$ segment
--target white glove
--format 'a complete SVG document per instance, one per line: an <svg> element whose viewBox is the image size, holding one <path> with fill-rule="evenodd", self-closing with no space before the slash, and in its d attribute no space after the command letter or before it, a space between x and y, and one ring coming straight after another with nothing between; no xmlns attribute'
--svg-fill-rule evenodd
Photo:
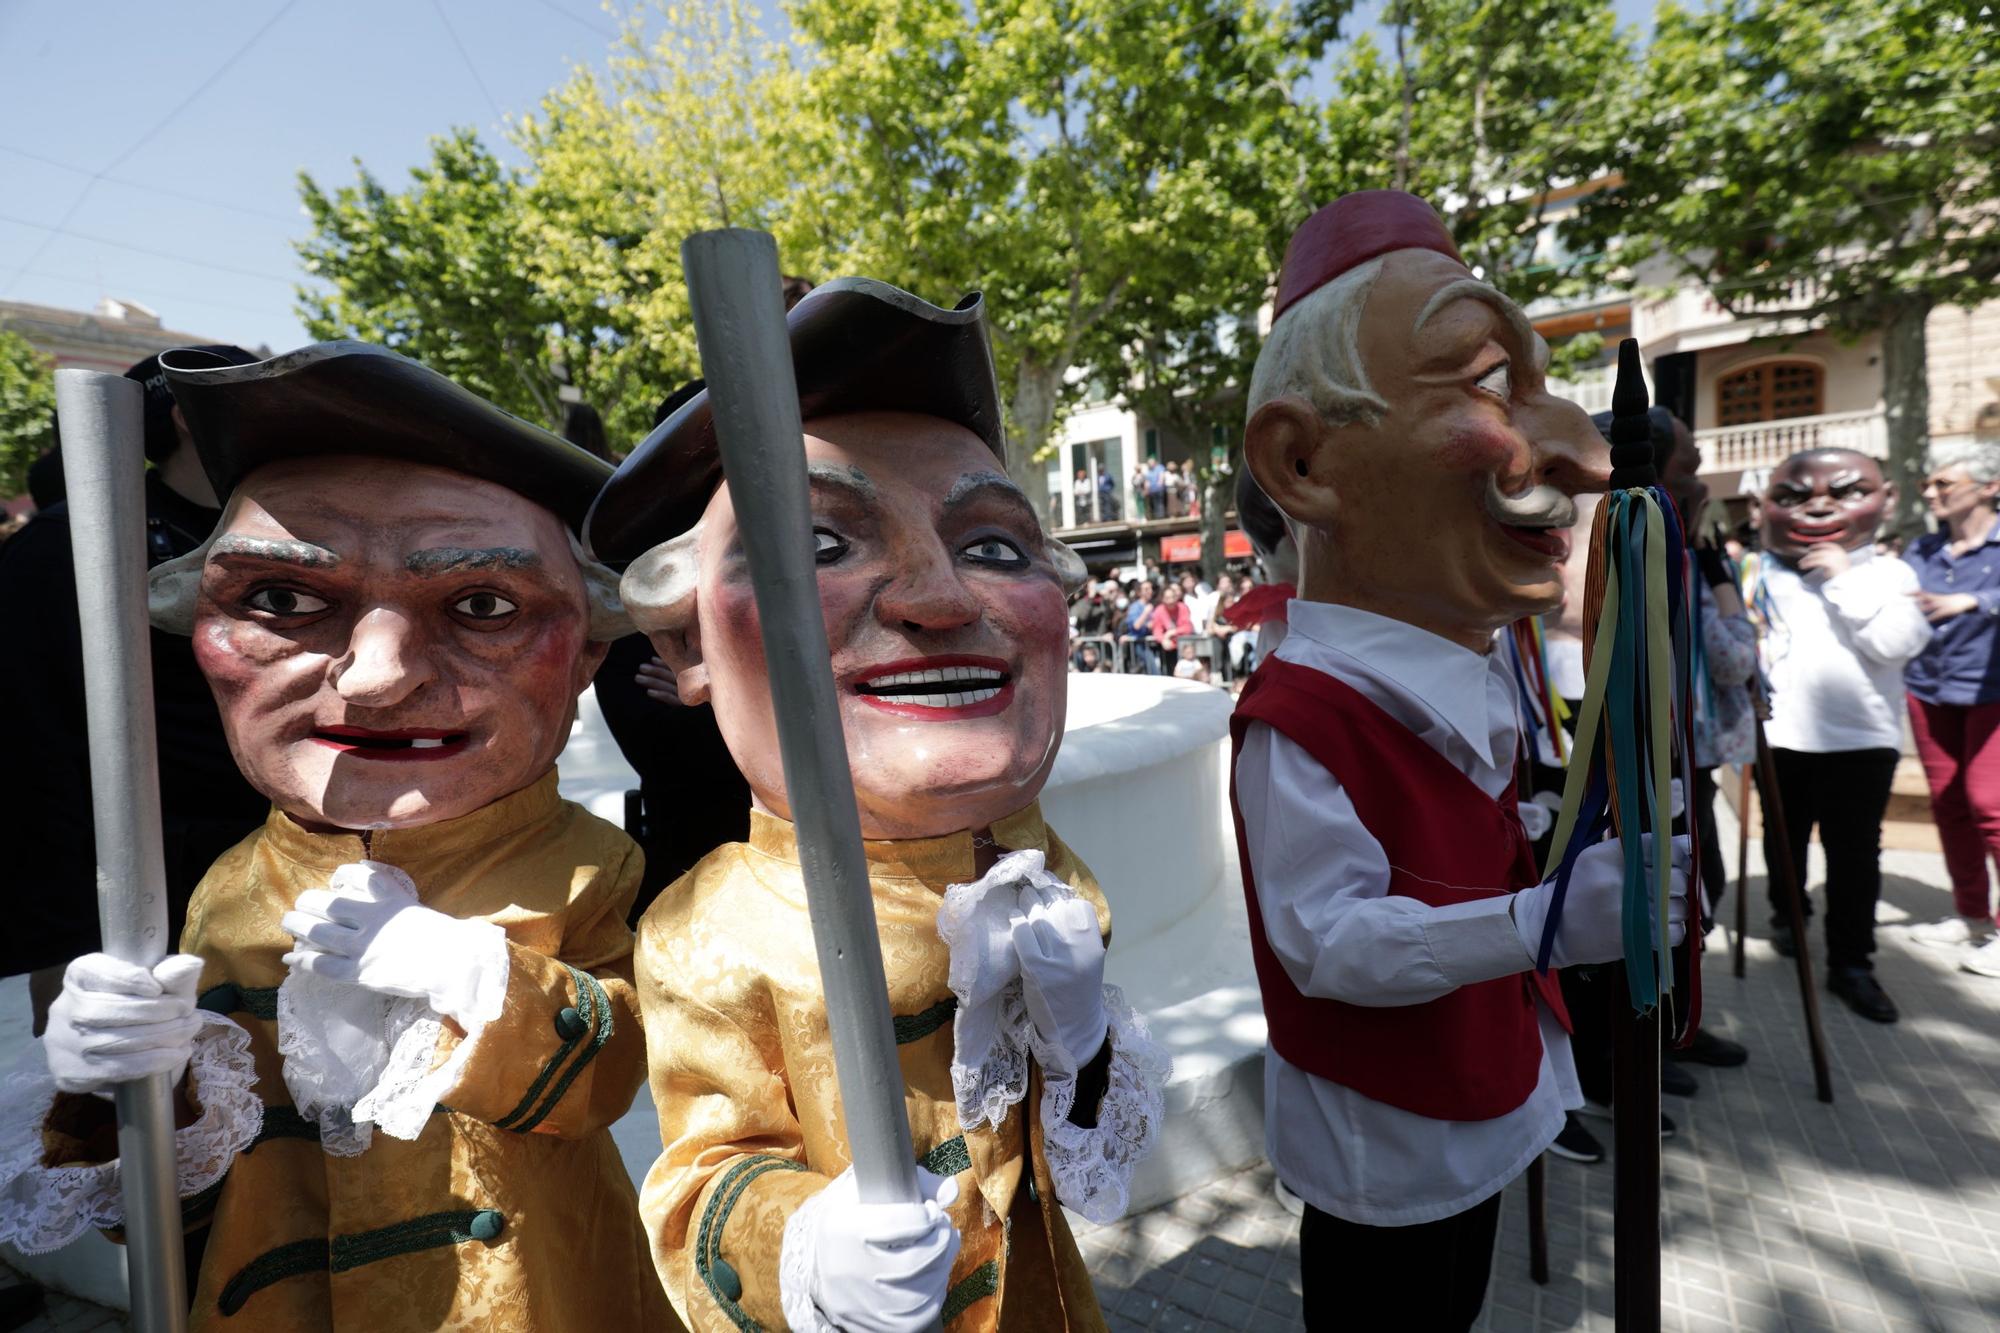
<svg viewBox="0 0 2000 1333"><path fill-rule="evenodd" d="M917 1167L920 1204L860 1204L853 1169L849 1167L809 1204L811 1258L810 1297L825 1322L845 1333L919 1333L936 1325L946 1299L951 1269L961 1245L960 1237L946 1210L958 1199L957 1181Z"/></svg>
<svg viewBox="0 0 2000 1333"><path fill-rule="evenodd" d="M1042 1044L1069 1061L1068 1067L1052 1070L1064 1074L1075 1073L1098 1055L1108 1031L1103 984L1105 953L1094 909L1083 899L1062 896L1031 881L1022 887L1012 926L1013 943L1020 961L1025 1009ZM1036 1053L1050 1064L1050 1052Z"/></svg>
<svg viewBox="0 0 2000 1333"><path fill-rule="evenodd" d="M1583 850L1574 866L1550 957L1550 968L1615 961L1624 957L1622 920L1623 904L1624 852L1619 842L1611 839ZM1517 930L1531 958L1538 958L1547 916L1554 897L1555 878L1515 894L1511 912ZM1685 835L1672 838L1672 852L1669 948L1681 943L1685 935L1686 887L1692 856L1690 841ZM1652 884L1652 834L1643 838L1649 890Z"/></svg>
<svg viewBox="0 0 2000 1333"><path fill-rule="evenodd" d="M44 1042L48 1065L57 1087L70 1093L101 1092L111 1085L165 1072L179 1079L190 1060L200 1020L196 1010L196 991L204 960L189 954L170 955L150 969L99 952L75 958L66 969L62 992L51 1006Z"/></svg>
<svg viewBox="0 0 2000 1333"><path fill-rule="evenodd" d="M425 1000L438 1013L463 1023L491 1021L504 1001L506 970L505 933L491 922L459 919L418 904L416 886L400 868L365 860L336 868L327 889L306 890L282 919L282 928L298 942L282 961L301 972L366 988L377 993Z"/></svg>

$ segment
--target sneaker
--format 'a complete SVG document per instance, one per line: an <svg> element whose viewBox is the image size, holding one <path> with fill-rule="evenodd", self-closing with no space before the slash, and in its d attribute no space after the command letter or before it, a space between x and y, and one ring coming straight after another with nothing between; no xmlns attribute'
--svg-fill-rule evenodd
<svg viewBox="0 0 2000 1333"><path fill-rule="evenodd" d="M1963 971L1993 978L2000 978L2000 937L1995 937L1979 947L1968 951L1960 958L1959 967Z"/></svg>
<svg viewBox="0 0 2000 1333"><path fill-rule="evenodd" d="M1575 1112L1566 1113L1565 1125L1549 1146L1548 1151L1564 1159L1586 1164L1594 1164L1604 1160L1605 1152L1601 1143L1583 1124Z"/></svg>
<svg viewBox="0 0 2000 1333"><path fill-rule="evenodd" d="M1789 925L1780 925L1774 924L1771 929L1770 941L1776 953L1783 958L1795 958L1797 954L1797 944L1793 933Z"/></svg>
<svg viewBox="0 0 2000 1333"><path fill-rule="evenodd" d="M1847 967L1829 970L1827 989L1840 998L1857 1014L1872 1021L1885 1024L1898 1022L1899 1011L1869 969Z"/></svg>
<svg viewBox="0 0 2000 1333"><path fill-rule="evenodd" d="M1940 920L1914 925L1908 928L1907 935L1912 941L1934 947L1952 949L1970 945L1980 945L1996 937L1995 923L1990 918L1978 919L1954 915Z"/></svg>
<svg viewBox="0 0 2000 1333"><path fill-rule="evenodd" d="M1676 1064L1673 1059L1663 1057L1660 1068L1660 1081L1662 1094L1680 1097L1691 1097L1699 1091L1699 1085L1693 1076Z"/></svg>
<svg viewBox="0 0 2000 1333"><path fill-rule="evenodd" d="M1708 1065L1714 1067L1734 1067L1743 1065L1748 1059L1747 1049L1741 1044L1719 1036L1705 1029L1699 1029L1688 1046L1674 1050L1671 1057L1674 1061Z"/></svg>
<svg viewBox="0 0 2000 1333"><path fill-rule="evenodd" d="M1586 1099L1580 1110L1569 1117L1573 1121L1576 1113L1606 1120L1614 1119L1614 1107ZM1677 1127L1674 1121L1663 1112L1660 1117L1660 1135L1663 1140L1674 1138L1677 1133Z"/></svg>

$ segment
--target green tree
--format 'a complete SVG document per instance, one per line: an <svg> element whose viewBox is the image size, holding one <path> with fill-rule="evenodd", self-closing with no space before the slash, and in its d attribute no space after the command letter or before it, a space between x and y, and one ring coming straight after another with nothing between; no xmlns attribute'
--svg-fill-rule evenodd
<svg viewBox="0 0 2000 1333"><path fill-rule="evenodd" d="M27 468L54 442L55 393L52 363L16 333L0 328L0 496L17 496L25 492Z"/></svg>
<svg viewBox="0 0 2000 1333"><path fill-rule="evenodd" d="M307 273L326 286L297 288L299 314L313 338L357 338L392 346L521 416L552 427L560 425L559 383L550 333L569 313L537 284L530 270L530 238L522 223L522 182L469 130L433 139L428 163L412 169L409 188L391 192L357 162L358 182L328 192L304 172L298 179L314 235L295 245Z"/></svg>
<svg viewBox="0 0 2000 1333"><path fill-rule="evenodd" d="M1906 534L1922 527L1920 489L1928 440L1926 321L1935 306L1989 301L2000 274L2000 20L1994 9L1947 0L1897 0L1831 5L1812 0L1724 0L1701 10L1663 5L1648 59L1642 114L1631 123L1623 187L1601 203L1596 226L1656 251L1682 281L1699 281L1731 314L1812 321L1847 339L1880 332L1892 480L1898 483L1896 527Z"/></svg>
<svg viewBox="0 0 2000 1333"><path fill-rule="evenodd" d="M1040 510L1047 506L1046 455L1077 369L1142 332L1130 315L1137 296L1175 289L1186 308L1208 314L1242 308L1247 278L1236 242L1245 227L1261 232L1265 182L1256 168L1258 133L1303 68L1283 9L1264 0L998 0L973 7L954 0L795 0L791 13L802 40L805 101L833 131L821 145L825 175L855 232L844 262L940 301L977 286L989 297L1014 443L1011 471Z"/></svg>
<svg viewBox="0 0 2000 1333"><path fill-rule="evenodd" d="M530 241L525 269L541 292L570 294L580 308L557 334L561 351L584 395L604 411L615 437L635 442L651 427L654 404L700 372L679 248L688 233L727 225L772 231L788 272L824 278L843 232L842 209L825 207L817 185L825 126L799 104L792 54L784 44L767 38L742 0L679 0L637 12L629 19L601 77L581 68L514 129L514 141L529 161L520 222Z"/></svg>
<svg viewBox="0 0 2000 1333"><path fill-rule="evenodd" d="M1621 160L1637 66L1632 35L1617 28L1611 0L1394 0L1382 15L1392 34L1388 53L1366 32L1354 40L1336 66L1326 117L1331 157L1343 168L1342 188L1400 188L1418 194L1439 209L1467 264L1523 305L1542 299L1569 299L1601 287L1611 267L1601 245L1561 260L1537 250L1562 189L1596 180ZM1572 356L1596 350L1585 343Z"/></svg>

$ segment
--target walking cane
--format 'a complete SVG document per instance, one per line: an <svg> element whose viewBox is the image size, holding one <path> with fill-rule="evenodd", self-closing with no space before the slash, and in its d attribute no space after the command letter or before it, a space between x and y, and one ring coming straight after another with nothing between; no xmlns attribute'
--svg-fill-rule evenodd
<svg viewBox="0 0 2000 1333"><path fill-rule="evenodd" d="M1747 906L1748 828L1750 804L1753 787L1753 764L1744 764L1739 769L1739 791L1737 812L1739 827L1738 866L1733 949L1733 975L1740 980L1745 974L1745 939L1747 932Z"/></svg>
<svg viewBox="0 0 2000 1333"><path fill-rule="evenodd" d="M750 571L773 698L773 707L820 970L850 1154L862 1203L918 1202L915 1164L874 909L819 596L803 436L774 239L764 232L724 228L690 235L681 250L719 450Z"/></svg>
<svg viewBox="0 0 2000 1333"><path fill-rule="evenodd" d="M69 509L82 647L100 926L104 951L125 962L152 968L169 950L147 600L142 386L124 377L82 370L59 370L55 377ZM172 1075L161 1073L113 1087L133 1320L140 1333L181 1333L189 1314L175 1156Z"/></svg>
<svg viewBox="0 0 2000 1333"><path fill-rule="evenodd" d="M1758 774L1762 785L1762 809L1770 844L1776 848L1776 865L1767 866L1767 873L1776 877L1784 892L1787 915L1795 944L1794 957L1806 1024L1817 1101L1831 1104L1833 1095L1817 993L1814 982L1804 910L1803 885L1797 871L1776 778L1775 767L1761 718L1755 718Z"/></svg>

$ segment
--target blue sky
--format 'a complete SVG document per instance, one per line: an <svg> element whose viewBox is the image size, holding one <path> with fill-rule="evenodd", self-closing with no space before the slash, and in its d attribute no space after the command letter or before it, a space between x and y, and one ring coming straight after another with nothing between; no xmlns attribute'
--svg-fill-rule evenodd
<svg viewBox="0 0 2000 1333"><path fill-rule="evenodd" d="M0 0L0 298L85 310L106 294L159 310L168 327L212 339L283 350L307 340L291 308L298 266L289 242L307 231L294 183L301 169L326 185L350 181L357 157L393 188L424 155L430 136L467 124L498 146L504 118L528 110L577 63L599 63L616 25L594 0L255 0L169 5L147 0ZM1646 24L1652 0L1616 0L1621 22Z"/></svg>

